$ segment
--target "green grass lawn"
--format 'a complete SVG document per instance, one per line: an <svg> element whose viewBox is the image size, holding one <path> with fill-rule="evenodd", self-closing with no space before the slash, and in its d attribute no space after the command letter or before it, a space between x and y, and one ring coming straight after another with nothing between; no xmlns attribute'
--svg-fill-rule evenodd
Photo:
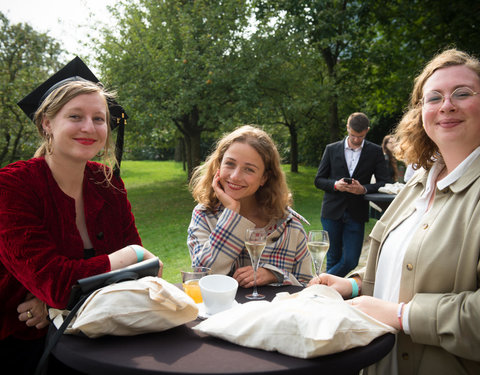
<svg viewBox="0 0 480 375"><path fill-rule="evenodd" d="M174 283L180 282L180 269L190 267L190 259L186 242L187 230L195 203L188 190L186 173L183 169L182 163L170 161L122 161L121 175L125 183L137 225L144 247L159 256L164 264L164 278L168 281ZM313 229L321 229L320 215L323 191L316 189L313 183L317 168L300 166L298 173L289 173L289 165L284 166L289 185L294 197L294 209L306 218L311 225L304 225L306 230ZM370 232L373 223L371 219L366 228L366 232Z"/></svg>

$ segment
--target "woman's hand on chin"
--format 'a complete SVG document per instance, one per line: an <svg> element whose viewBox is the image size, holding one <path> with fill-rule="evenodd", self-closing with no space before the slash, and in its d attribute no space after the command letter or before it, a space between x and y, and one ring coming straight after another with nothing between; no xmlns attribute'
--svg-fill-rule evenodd
<svg viewBox="0 0 480 375"><path fill-rule="evenodd" d="M234 199L227 194L224 189L220 181L220 174L218 170L213 179L212 183L212 187L217 197L224 207L229 209L238 213L240 212L240 202Z"/></svg>

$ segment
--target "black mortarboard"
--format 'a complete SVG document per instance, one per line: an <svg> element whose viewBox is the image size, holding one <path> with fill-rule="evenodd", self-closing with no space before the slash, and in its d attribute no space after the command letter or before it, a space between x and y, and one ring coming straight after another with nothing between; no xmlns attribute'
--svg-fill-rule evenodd
<svg viewBox="0 0 480 375"><path fill-rule="evenodd" d="M49 78L43 83L17 103L27 116L33 121L35 113L46 97L55 89L70 81L81 80L87 80L96 83L100 82L97 78L80 58L77 56L56 73ZM108 103L110 114L110 126L112 130L118 127L116 143L116 156L120 166L122 156L124 136L124 126L128 117L123 108L116 102L111 99Z"/></svg>

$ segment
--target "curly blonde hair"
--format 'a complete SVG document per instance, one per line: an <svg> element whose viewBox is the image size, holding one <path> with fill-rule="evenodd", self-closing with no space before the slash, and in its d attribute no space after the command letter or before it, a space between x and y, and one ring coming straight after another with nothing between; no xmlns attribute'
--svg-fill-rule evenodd
<svg viewBox="0 0 480 375"><path fill-rule="evenodd" d="M43 157L48 153L49 143L49 136L44 130L42 125L44 118L53 119L67 103L79 95L97 93L101 94L105 101L106 110L107 136L106 142L102 156L103 172L107 181L110 182L112 178L114 167L118 166L111 134L110 123L110 113L108 107L108 101L114 99L114 94L106 91L101 85L85 80L79 80L65 83L54 90L46 97L35 113L34 118L34 122L42 140L41 144L34 154L34 157Z"/></svg>
<svg viewBox="0 0 480 375"><path fill-rule="evenodd" d="M285 174L281 168L281 160L277 148L269 135L264 131L256 127L249 125L244 125L225 135L217 142L216 148L207 158L204 164L196 168L192 176L189 186L193 197L197 202L202 204L212 211L218 207L219 201L212 187L212 182L216 172L220 167L224 154L233 143L237 142L247 144L254 148L262 158L265 166L265 170L266 180L265 184L258 189L255 195L258 204L262 209L264 215L270 218L277 219L281 218L285 216L287 207L292 203L291 193L287 185Z"/></svg>
<svg viewBox="0 0 480 375"><path fill-rule="evenodd" d="M417 168L422 167L427 170L431 168L435 160L443 159L437 146L427 135L423 127L422 118L422 108L423 88L426 82L437 70L448 67L463 65L475 72L480 77L480 63L478 59L464 52L454 49L448 49L434 57L425 67L421 73L415 79L410 101L407 111L395 129L394 135L397 141L397 146L395 150L395 156L407 164L413 164Z"/></svg>
<svg viewBox="0 0 480 375"><path fill-rule="evenodd" d="M409 105L406 112L395 129L394 136L397 142L397 146L395 150L395 156L406 163L415 165L416 169L422 167L428 170L432 167L434 161L443 158L437 146L428 136L423 127L422 118L422 109L423 87L427 81L437 70L453 66L463 65L475 72L480 77L480 63L478 59L464 52L454 49L449 49L437 55L431 60L427 64L423 70L415 79Z"/></svg>

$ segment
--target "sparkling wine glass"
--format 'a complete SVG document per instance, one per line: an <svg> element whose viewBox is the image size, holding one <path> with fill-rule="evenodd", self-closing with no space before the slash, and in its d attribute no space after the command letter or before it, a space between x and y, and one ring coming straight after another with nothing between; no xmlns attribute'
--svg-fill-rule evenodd
<svg viewBox="0 0 480 375"><path fill-rule="evenodd" d="M308 233L307 247L312 257L315 269L315 272L317 276L326 271L326 264L325 259L330 243L329 239L328 232L324 230L313 230Z"/></svg>
<svg viewBox="0 0 480 375"><path fill-rule="evenodd" d="M244 296L248 299L256 300L265 298L265 296L257 292L256 275L261 255L266 245L266 241L267 235L266 231L262 228L254 228L248 229L246 231L245 245L250 256L254 274L254 282L253 293Z"/></svg>

